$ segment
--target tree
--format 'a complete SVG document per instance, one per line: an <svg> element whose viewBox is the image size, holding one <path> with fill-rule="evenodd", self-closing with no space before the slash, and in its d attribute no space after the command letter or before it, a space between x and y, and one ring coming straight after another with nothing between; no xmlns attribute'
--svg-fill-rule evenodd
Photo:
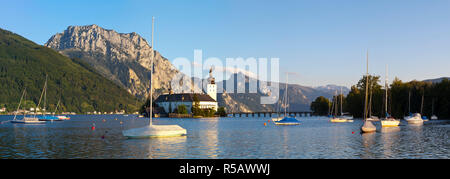
<svg viewBox="0 0 450 179"><path fill-rule="evenodd" d="M187 107L183 104L182 104L178 106L176 110L178 114L188 114Z"/></svg>
<svg viewBox="0 0 450 179"><path fill-rule="evenodd" d="M310 107L312 111L314 111L315 114L320 115L327 115L329 112L331 103L330 102L328 99L322 96L318 96L311 104L311 107Z"/></svg>
<svg viewBox="0 0 450 179"><path fill-rule="evenodd" d="M193 105L191 110L194 116L202 116L204 115L202 110L200 108L200 102L198 97L197 94L194 94L193 98L194 102L194 105Z"/></svg>
<svg viewBox="0 0 450 179"><path fill-rule="evenodd" d="M217 115L219 115L221 117L226 117L227 115L225 108L226 107L219 107L217 111Z"/></svg>

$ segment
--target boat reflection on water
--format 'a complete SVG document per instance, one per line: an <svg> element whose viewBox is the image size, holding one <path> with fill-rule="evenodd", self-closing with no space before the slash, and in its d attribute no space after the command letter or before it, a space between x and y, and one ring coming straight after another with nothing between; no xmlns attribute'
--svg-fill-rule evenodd
<svg viewBox="0 0 450 179"><path fill-rule="evenodd" d="M395 149L397 148L396 145L398 145L400 136L400 127L384 127L379 131L382 133L381 138L382 143L381 150L382 148L384 158L395 158Z"/></svg>
<svg viewBox="0 0 450 179"><path fill-rule="evenodd" d="M381 128L380 132L383 133L393 133L398 132L400 131L400 127L385 127Z"/></svg>
<svg viewBox="0 0 450 179"><path fill-rule="evenodd" d="M375 139L376 135L376 132L368 133L366 133L362 132L362 144L363 150L361 151L364 151L361 156L361 158L374 158L374 151L373 153L372 148L376 143Z"/></svg>

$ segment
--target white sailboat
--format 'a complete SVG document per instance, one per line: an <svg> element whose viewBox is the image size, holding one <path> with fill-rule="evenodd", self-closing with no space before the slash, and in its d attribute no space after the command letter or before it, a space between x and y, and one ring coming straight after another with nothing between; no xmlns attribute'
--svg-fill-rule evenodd
<svg viewBox="0 0 450 179"><path fill-rule="evenodd" d="M385 114L386 114L385 118L381 120L381 123L382 127L397 127L399 125L400 121L401 120L397 120L393 117L389 115L388 110L388 88L389 90L388 83L388 68L386 64L386 71L385 88Z"/></svg>
<svg viewBox="0 0 450 179"><path fill-rule="evenodd" d="M177 125L156 125L152 124L152 117L153 113L152 106L152 84L153 68L154 48L153 44L154 24L154 17L152 17L152 54L151 63L150 88L150 111L149 115L150 117L150 121L149 125L141 128L136 128L122 131L123 136L130 138L143 138L164 137L169 137L186 135L187 133L186 129L183 128Z"/></svg>
<svg viewBox="0 0 450 179"><path fill-rule="evenodd" d="M423 120L420 113L411 114L411 111L410 113L409 111L410 115L405 117L404 116L404 120L408 122L408 124L423 124ZM409 106L409 110L410 112L410 106L411 90L409 93L409 98L408 102Z"/></svg>
<svg viewBox="0 0 450 179"><path fill-rule="evenodd" d="M369 119L371 117L367 118L368 112L367 113L368 107L367 101L368 95L369 81L368 64L368 51L367 53L367 63L366 80L365 98L364 109L364 123L362 127L361 126L361 131L364 133L368 133L375 132L376 130L376 128Z"/></svg>
<svg viewBox="0 0 450 179"><path fill-rule="evenodd" d="M432 105L432 113L431 120L437 120L438 118L434 113L434 100L433 98Z"/></svg>
<svg viewBox="0 0 450 179"><path fill-rule="evenodd" d="M29 124L38 124L45 123L45 121L39 121L39 120L36 116L37 108L39 108L39 105L41 100L40 98L39 103L38 105L35 109L35 112L33 117L27 117L26 114L26 109L24 109L23 119L17 119L17 114L20 108L22 100L25 98L26 94L26 88L23 93L20 101L16 112L14 118L11 122L12 123ZM42 99L42 95L41 93L41 97Z"/></svg>
<svg viewBox="0 0 450 179"><path fill-rule="evenodd" d="M353 116L344 116L343 113L343 94L342 89L341 87L340 100L340 115L338 116L333 116L330 120L330 122L335 123L354 122L353 121ZM336 102L337 104L337 100L336 98ZM334 104L334 101L333 102Z"/></svg>

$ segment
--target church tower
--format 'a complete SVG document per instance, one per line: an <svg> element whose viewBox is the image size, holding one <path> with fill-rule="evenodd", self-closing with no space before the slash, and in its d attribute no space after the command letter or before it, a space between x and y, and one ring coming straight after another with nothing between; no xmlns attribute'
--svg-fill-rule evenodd
<svg viewBox="0 0 450 179"><path fill-rule="evenodd" d="M217 87L215 81L215 79L212 74L213 68L211 67L209 74L208 82L207 87L207 94L216 101L217 101Z"/></svg>

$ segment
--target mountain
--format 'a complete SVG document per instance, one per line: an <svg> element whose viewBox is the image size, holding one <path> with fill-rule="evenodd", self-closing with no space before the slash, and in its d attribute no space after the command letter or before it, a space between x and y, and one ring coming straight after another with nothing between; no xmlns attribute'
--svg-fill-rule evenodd
<svg viewBox="0 0 450 179"><path fill-rule="evenodd" d="M133 112L137 110L135 97L129 94L126 90L99 74L89 65L78 59L72 59L62 55L52 49L37 44L18 35L0 28L0 104L6 105L8 109L14 110L22 95L22 91L26 88L27 92L27 99L32 101L37 105L43 88L46 75L48 75L47 105L49 103L48 109L53 110L61 95L61 107L63 111L74 112L81 112L100 111L111 112L124 109Z"/></svg>
<svg viewBox="0 0 450 179"><path fill-rule="evenodd" d="M151 57L154 56L154 68L155 72L153 78L153 88L156 89L155 96L167 91L170 81L178 71L169 61L156 51L153 53L152 48L145 39L135 33L119 33L113 30L108 30L95 25L89 25L87 26L69 26L66 30L51 37L45 45L46 46L56 50L62 54L71 58L78 58L89 64L97 71L104 76L127 89L129 93L133 94L141 99L147 97L149 92L150 70Z"/></svg>
<svg viewBox="0 0 450 179"><path fill-rule="evenodd" d="M283 103L283 99L286 89L286 83L278 83L279 89L279 98L277 103L269 105L261 105L260 97L267 96L269 89L260 81L252 78L241 73L231 75L230 79L223 81L217 83L219 90L225 92L218 95L219 106L226 106L228 111L242 111L246 112L255 111L275 111L280 108L281 104ZM311 102L315 100L318 96L323 96L327 98L331 98L335 92L334 88L318 88L320 89L294 84L288 84L288 102L290 111L309 111ZM246 89L246 93L227 93L225 89L227 81L234 79L235 91L239 88L242 89ZM248 93L249 85L251 81L256 82L259 90L261 85L263 85L261 89L256 93ZM237 79L245 79L245 83L237 83ZM272 81L271 85L276 85L278 84ZM345 92L344 87L343 90Z"/></svg>
<svg viewBox="0 0 450 179"><path fill-rule="evenodd" d="M336 93L340 94L342 89L342 93L345 95L349 93L350 91L350 89L344 86L332 85L325 85L327 86L323 86L315 87L316 90L319 90L326 93L332 93L332 94Z"/></svg>
<svg viewBox="0 0 450 179"><path fill-rule="evenodd" d="M107 30L95 25L89 25L87 26L69 26L66 30L51 37L45 45L56 50L62 54L71 58L78 58L90 65L94 69L104 76L127 89L132 94L142 99L146 97L148 93L150 70L150 59L152 56L152 48L145 39L135 33L119 33L113 30ZM225 106L228 111L270 111L278 108L279 104L271 105L260 105L260 98L266 94L267 88L263 92L239 94L225 92L218 94L218 100L219 106ZM335 93L334 88L314 88L297 85L289 85L290 109L303 111L308 110L311 102L318 96L324 96L329 98ZM154 53L155 59L154 64L155 73L153 77L154 98L163 93L167 92L170 87L169 83L179 71L173 67L171 63L157 52ZM284 94L284 83L280 83L280 94ZM234 85L242 88L248 85L248 81L244 84ZM219 89L228 80L218 83ZM232 76L244 75L242 73ZM185 75L185 79L190 78Z"/></svg>
<svg viewBox="0 0 450 179"><path fill-rule="evenodd" d="M422 80L425 82L440 83L441 82L445 79L450 80L450 77L443 77L434 79Z"/></svg>

